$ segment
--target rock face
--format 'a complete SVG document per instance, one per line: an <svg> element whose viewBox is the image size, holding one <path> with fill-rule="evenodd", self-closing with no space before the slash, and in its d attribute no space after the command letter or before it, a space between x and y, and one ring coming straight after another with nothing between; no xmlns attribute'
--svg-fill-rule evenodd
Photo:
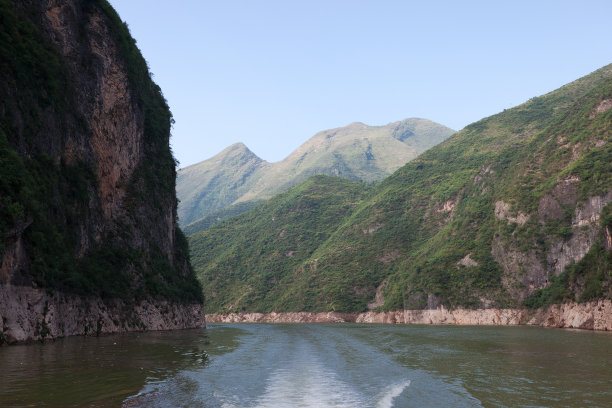
<svg viewBox="0 0 612 408"><path fill-rule="evenodd" d="M176 169L169 145L171 114L160 90L152 81L147 67L127 29L105 0L2 0L3 35L12 38L0 69L0 162L4 163L0 176L0 237L4 238L0 245L0 313L3 318L3 338L15 341L79 334L108 332L148 328L158 329L202 326L200 290L191 270L186 241L177 226L175 186ZM158 316L146 316L148 309Z"/></svg>
<svg viewBox="0 0 612 408"><path fill-rule="evenodd" d="M568 229L572 234L566 239L557 239L550 243L549 248L544 257L537 255L541 249L534 245L526 250L518 250L515 242L507 240L505 242L498 236L494 237L491 252L494 258L504 270L503 283L507 290L516 299L524 300L535 293L539 289L547 287L554 276L558 276L569 266L582 260L596 243L601 242L605 246L606 237L601 225L601 215L603 210L612 200L612 191L602 195L590 197L583 202L576 203L574 198L568 202L576 207ZM540 202L539 211L541 220L556 219L556 209L559 204L552 196L545 196ZM497 210L501 207L497 204L495 216L499 215Z"/></svg>
<svg viewBox="0 0 612 408"><path fill-rule="evenodd" d="M523 309L458 309L450 310L442 306L435 309L393 311L385 312L345 313L326 312L322 313L294 312L261 314L255 313L208 314L206 319L210 322L241 323L345 323L409 324L496 325L528 325L561 328L569 328L607 331L612 329L612 300L602 300L595 302L561 304L535 310Z"/></svg>
<svg viewBox="0 0 612 408"><path fill-rule="evenodd" d="M147 330L164 330L205 327L205 321L200 304L183 305L167 301L140 300L136 302L117 299L103 300L99 298L78 296L62 293L50 295L44 291L29 287L19 286L8 287L0 286L0 310L2 310L2 320L0 324L0 341L10 344L18 342L42 340L75 335L95 335Z"/></svg>

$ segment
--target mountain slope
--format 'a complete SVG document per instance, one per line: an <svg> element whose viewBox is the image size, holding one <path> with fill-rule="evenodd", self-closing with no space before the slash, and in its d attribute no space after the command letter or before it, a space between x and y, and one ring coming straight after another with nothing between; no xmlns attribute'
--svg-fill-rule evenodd
<svg viewBox="0 0 612 408"><path fill-rule="evenodd" d="M186 239L176 225L175 164L169 146L171 114L159 87L152 82L146 63L125 25L105 0L16 1L0 0L0 98L2 102L0 113L0 272L0 343L57 336L143 329L146 321L158 328L197 326L202 324L200 287L191 269ZM159 319L154 324L144 311L147 307Z"/></svg>
<svg viewBox="0 0 612 408"><path fill-rule="evenodd" d="M207 299L208 306L234 303L246 308L250 304L266 305L265 309L274 310L279 297L286 289L286 282L292 282L292 273L310 258L315 249L329 239L332 231L340 226L347 215L351 213L368 190L368 186L361 183L333 177L320 175L314 177L247 212L199 233L200 239L191 240L194 266L220 273L208 274L203 278L205 287L213 289ZM239 234L243 239L236 239ZM244 303L240 300L244 296Z"/></svg>
<svg viewBox="0 0 612 408"><path fill-rule="evenodd" d="M219 301L212 299L208 311L226 312L244 309L248 311L361 311L371 307L385 310L434 308L442 303L448 307L537 306L545 303L610 297L610 203L612 199L612 66L606 66L590 75L543 96L470 125L439 145L429 150L371 189L367 197L336 223L319 231L329 238L308 248L312 253L295 265L274 268L284 279L269 289L275 296L252 294L247 285L238 298L229 296L224 288L215 286L215 282L229 270L238 270L251 281L258 279L247 266L255 259L245 258L238 264L226 259L224 268L217 267L225 257L218 257L214 244L208 248L209 255L200 253L197 249L210 244L225 223L190 237L197 272L207 291L216 291ZM232 219L233 234L224 230L224 241L249 254L254 244L245 232L250 224ZM260 248L259 258L275 260L273 246ZM284 226L267 223L269 234L278 233ZM251 223L270 219L270 213L263 213Z"/></svg>
<svg viewBox="0 0 612 408"><path fill-rule="evenodd" d="M336 175L347 179L371 182L381 180L426 149L444 140L455 131L425 119L407 119L382 126L368 126L361 123L354 123L345 127L319 132L281 162L267 163L256 156L241 144L231 146L212 158L179 171L177 183L177 193L180 200L179 217L182 225L186 225L231 205L246 202L260 202L305 180L310 176L318 174Z"/></svg>
<svg viewBox="0 0 612 408"><path fill-rule="evenodd" d="M261 177L262 171L270 167L270 164L262 160L253 153L242 143L237 143L227 148L209 160L196 164L180 170L177 180L177 195L180 201L179 208L179 218L182 224L186 225L199 219L206 215L224 208L235 202L247 193L255 182Z"/></svg>

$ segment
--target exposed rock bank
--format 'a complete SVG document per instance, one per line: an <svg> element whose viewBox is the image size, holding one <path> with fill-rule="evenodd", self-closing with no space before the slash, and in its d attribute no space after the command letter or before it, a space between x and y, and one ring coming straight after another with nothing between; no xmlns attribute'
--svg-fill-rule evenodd
<svg viewBox="0 0 612 408"><path fill-rule="evenodd" d="M449 310L442 306L436 309L383 312L348 313L325 312L319 313L302 312L270 313L246 313L212 314L207 315L207 322L246 323L365 323L413 324L495 325L526 325L561 328L571 328L593 330L612 330L612 300L602 300L597 302L560 304L534 310L526 309L459 309Z"/></svg>
<svg viewBox="0 0 612 408"><path fill-rule="evenodd" d="M205 319L201 304L179 304L166 301L143 301L133 304L120 299L106 300L91 297L86 298L60 293L49 294L44 290L29 287L0 285L0 344L51 339L76 335L95 335L147 330L166 330L205 327Z"/></svg>

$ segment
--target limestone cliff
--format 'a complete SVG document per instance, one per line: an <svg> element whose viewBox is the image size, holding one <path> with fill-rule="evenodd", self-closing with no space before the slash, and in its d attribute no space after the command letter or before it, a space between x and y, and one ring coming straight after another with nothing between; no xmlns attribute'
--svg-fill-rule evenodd
<svg viewBox="0 0 612 408"><path fill-rule="evenodd" d="M145 328L144 324L109 324L137 316L139 321L146 320L146 313L137 311L140 305L166 304L159 312L189 310L185 319L145 326L159 329L202 326L201 291L191 269L186 242L176 223L175 164L169 146L171 114L159 87L152 82L146 62L140 54L126 26L105 0L0 0L1 35L0 98L3 102L0 108L0 223L2 262L0 268L0 312L3 318L1 341L80 334L90 321L102 322L94 332L122 331L128 327ZM64 326L61 330L39 330L37 334L26 329L37 324L47 327ZM21 314L18 308L41 311ZM50 305L62 312L49 315ZM82 320L77 324L66 324L73 319ZM166 315L160 321L170 321Z"/></svg>

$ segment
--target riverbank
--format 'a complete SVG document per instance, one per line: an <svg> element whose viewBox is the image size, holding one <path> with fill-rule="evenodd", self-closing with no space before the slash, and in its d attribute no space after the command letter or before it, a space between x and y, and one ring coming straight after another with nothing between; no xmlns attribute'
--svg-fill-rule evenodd
<svg viewBox="0 0 612 408"><path fill-rule="evenodd" d="M52 294L42 289L22 286L0 285L0 345L57 338L78 335L96 335L151 330L170 330L205 327L205 318L201 304L181 304L164 301L145 300L137 302L130 302L120 299L104 299L89 297L83 297L57 292Z"/></svg>
<svg viewBox="0 0 612 408"><path fill-rule="evenodd" d="M580 303L570 303L550 306L540 309L457 309L450 310L443 307L425 310L405 310L386 312L343 313L331 312L318 312L250 313L207 314L206 318L207 322L242 323L368 323L390 324L483 325L525 325L549 327L607 331L612 329L612 300L601 300L596 302Z"/></svg>

